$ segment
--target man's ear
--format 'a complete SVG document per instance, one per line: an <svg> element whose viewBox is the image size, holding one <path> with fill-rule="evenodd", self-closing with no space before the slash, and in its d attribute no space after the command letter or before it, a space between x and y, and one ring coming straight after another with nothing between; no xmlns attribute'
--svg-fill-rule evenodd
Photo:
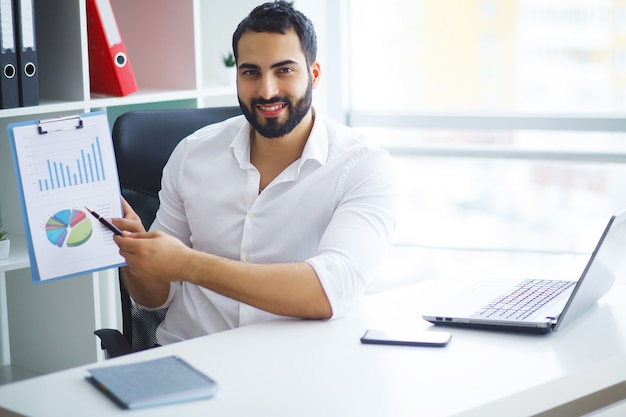
<svg viewBox="0 0 626 417"><path fill-rule="evenodd" d="M310 71L311 71L312 88L316 88L318 83L321 76L321 69L320 65L318 61L314 61L311 65Z"/></svg>

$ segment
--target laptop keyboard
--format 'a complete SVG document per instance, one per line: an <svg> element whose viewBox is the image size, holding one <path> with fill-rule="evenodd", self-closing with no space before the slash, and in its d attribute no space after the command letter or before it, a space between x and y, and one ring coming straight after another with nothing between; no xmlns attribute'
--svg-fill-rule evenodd
<svg viewBox="0 0 626 417"><path fill-rule="evenodd" d="M504 318L518 320L527 318L548 302L553 299L568 288L576 283L572 281L530 279L523 281L518 285L508 294L498 297L474 313L471 317L492 318Z"/></svg>

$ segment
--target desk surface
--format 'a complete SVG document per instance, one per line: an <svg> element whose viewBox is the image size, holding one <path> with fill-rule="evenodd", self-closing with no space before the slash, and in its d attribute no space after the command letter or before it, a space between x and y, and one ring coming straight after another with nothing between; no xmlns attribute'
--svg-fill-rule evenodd
<svg viewBox="0 0 626 417"><path fill-rule="evenodd" d="M221 387L213 399L135 411L132 416L210 415L299 416L482 416L489 415L526 416L549 409L626 380L626 286L617 285L582 318L551 335L522 335L452 328L453 338L447 348L424 348L359 344L359 337L369 328L391 330L405 326L439 331L420 319L420 310L430 303L437 302L450 287L443 280L424 283L365 297L354 312L341 319L330 321L281 320L254 325L107 361L93 366L102 366L177 354L215 379ZM87 409L90 416L128 415L85 381L85 366L0 387L0 407L30 416L84 416Z"/></svg>

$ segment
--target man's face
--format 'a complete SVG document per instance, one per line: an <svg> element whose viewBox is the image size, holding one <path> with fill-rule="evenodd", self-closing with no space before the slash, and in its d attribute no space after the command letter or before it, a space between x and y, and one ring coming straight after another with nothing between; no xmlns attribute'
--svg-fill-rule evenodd
<svg viewBox="0 0 626 417"><path fill-rule="evenodd" d="M305 57L301 50L300 40L294 31L290 30L286 34L246 32L240 39L238 45L238 72L237 81L239 102L243 113L249 122L258 133L267 138L275 138L287 135L296 127L309 112L312 100L312 90L317 84L319 73L318 63L313 63L311 70L307 67Z"/></svg>

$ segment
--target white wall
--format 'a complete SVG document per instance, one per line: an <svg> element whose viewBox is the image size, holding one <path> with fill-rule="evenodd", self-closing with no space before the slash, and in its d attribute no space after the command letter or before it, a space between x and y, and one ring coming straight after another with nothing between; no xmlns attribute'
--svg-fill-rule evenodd
<svg viewBox="0 0 626 417"><path fill-rule="evenodd" d="M310 18L315 27L318 39L318 57L322 70L322 79L314 95L315 105L320 112L329 116L336 120L345 122L345 115L347 111L346 98L347 97L344 70L346 66L343 52L346 38L344 31L347 25L345 0L296 0L293 5Z"/></svg>

